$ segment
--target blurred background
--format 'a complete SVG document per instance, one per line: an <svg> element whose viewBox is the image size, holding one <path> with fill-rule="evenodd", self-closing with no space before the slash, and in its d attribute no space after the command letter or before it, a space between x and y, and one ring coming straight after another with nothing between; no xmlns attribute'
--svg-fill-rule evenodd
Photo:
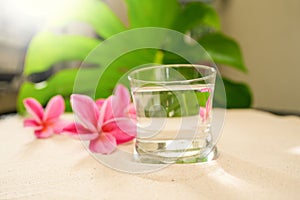
<svg viewBox="0 0 300 200"><path fill-rule="evenodd" d="M299 90L300 82L300 58L298 55L300 51L300 11L300 0L262 0L258 1L236 0L227 0L225 1L218 1L218 10L222 23L222 27L223 31L237 40L241 46L245 60L246 65L249 71L248 74L241 74L228 68L224 73L235 79L246 81L250 86L253 92L254 98L253 107L257 108L286 113L300 113L300 94Z"/></svg>
<svg viewBox="0 0 300 200"><path fill-rule="evenodd" d="M299 55L300 49L300 11L300 0L265 0L257 1L235 0L215 0L213 1L203 1L214 6L220 17L223 32L229 36L233 37L240 45L248 72L245 74L231 68L222 68L222 73L234 80L246 82L251 88L253 95L253 100L252 107L281 114L300 114L300 94L299 90L300 80L300 59ZM28 45L35 34L43 27L45 23L59 12L61 12L75 2L68 0L0 0L0 114L14 112L16 111L16 101L19 88L24 78L22 75L25 57ZM105 0L109 6L120 18L124 24L128 24L126 12L126 6L122 0ZM56 31L73 32L77 32L88 35L93 33L88 26L81 24L75 24Z"/></svg>

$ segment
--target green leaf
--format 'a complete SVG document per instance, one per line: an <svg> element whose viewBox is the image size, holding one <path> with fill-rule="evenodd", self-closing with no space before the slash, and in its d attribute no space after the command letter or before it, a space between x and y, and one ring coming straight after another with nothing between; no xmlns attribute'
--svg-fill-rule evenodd
<svg viewBox="0 0 300 200"><path fill-rule="evenodd" d="M19 91L17 103L17 108L19 113L24 113L25 109L23 103L23 99L30 97L36 98L42 105L46 105L50 98L56 95L60 94L65 98L66 104L66 110L71 111L70 103L69 101L69 97L73 92L73 88L75 80L77 75L78 69L67 69L59 72L51 77L46 81L37 84L29 82L24 82L21 87ZM82 79L85 83L80 86L80 91L78 90L75 92L83 94L88 94L90 89L93 88L93 82L89 81L89 77L96 72L97 68L87 68L89 69L84 69L84 73L80 73L85 77Z"/></svg>
<svg viewBox="0 0 300 200"><path fill-rule="evenodd" d="M224 64L244 72L248 71L247 70L244 64L240 48L237 42L234 40L220 33L213 33L203 36L199 41L199 42L203 47L210 55L215 62L220 64Z"/></svg>
<svg viewBox="0 0 300 200"><path fill-rule="evenodd" d="M126 73L136 67L138 67L145 64L152 63L154 62L157 51L156 49L142 49L140 50L136 50L129 53L127 53L121 56L112 63L105 70L99 82L97 90L96 95L97 98L104 97L111 95L115 86L118 81L121 81L122 84L127 85L128 85L128 79L126 75Z"/></svg>
<svg viewBox="0 0 300 200"><path fill-rule="evenodd" d="M200 106L204 107L206 106L206 102L207 102L210 95L210 92L199 92L201 93L197 92L199 93L194 93L196 94L199 105Z"/></svg>
<svg viewBox="0 0 300 200"><path fill-rule="evenodd" d="M84 60L88 53L101 42L98 40L81 36L69 35L57 35L52 33L46 32L42 32L37 34L31 42L27 52L24 70L25 75L29 75L33 73L43 72L49 69L52 65L62 61Z"/></svg>
<svg viewBox="0 0 300 200"><path fill-rule="evenodd" d="M127 5L128 15L130 23L130 28L145 27L159 27L170 28L173 24L176 17L180 10L180 5L177 0L125 0Z"/></svg>
<svg viewBox="0 0 300 200"><path fill-rule="evenodd" d="M174 29L183 33L184 33L199 25L205 26L209 26L217 30L221 29L220 28L220 21L218 16L214 8L209 5L205 3L199 2L192 2L187 4L186 4L180 13L177 17L175 22L174 23Z"/></svg>
<svg viewBox="0 0 300 200"><path fill-rule="evenodd" d="M166 64L176 64L180 63L181 64L185 64L190 63L187 60L176 54L169 52L164 52L163 63Z"/></svg>
<svg viewBox="0 0 300 200"><path fill-rule="evenodd" d="M252 96L249 87L245 84L232 81L225 78L223 78L223 80L226 92L227 102L227 108L248 108L251 106L252 100Z"/></svg>
<svg viewBox="0 0 300 200"><path fill-rule="evenodd" d="M82 0L74 4L71 3L68 12L63 13L50 23L50 28L63 26L71 22L84 22L91 25L95 30L96 33L103 38L107 38L113 35L121 32L125 30L126 28L124 24L121 21L108 6L107 4L102 1L98 0Z"/></svg>

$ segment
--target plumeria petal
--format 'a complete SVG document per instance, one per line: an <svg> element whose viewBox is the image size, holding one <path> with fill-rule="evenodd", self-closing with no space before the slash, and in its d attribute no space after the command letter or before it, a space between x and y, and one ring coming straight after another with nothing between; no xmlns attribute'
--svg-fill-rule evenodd
<svg viewBox="0 0 300 200"><path fill-rule="evenodd" d="M95 101L96 105L97 105L98 109L102 109L101 108L103 105L105 101L105 99L101 98L103 99L99 99Z"/></svg>
<svg viewBox="0 0 300 200"><path fill-rule="evenodd" d="M211 108L211 100L210 96L207 100L206 105L206 110L208 113Z"/></svg>
<svg viewBox="0 0 300 200"><path fill-rule="evenodd" d="M53 123L52 123L51 127L52 126L54 133L58 134L62 133L65 127L70 124L70 122L63 120L59 119L57 120Z"/></svg>
<svg viewBox="0 0 300 200"><path fill-rule="evenodd" d="M209 97L206 102L205 108L201 107L200 106L200 111L199 113L202 119L202 121L206 121L209 117L211 110L211 97Z"/></svg>
<svg viewBox="0 0 300 200"><path fill-rule="evenodd" d="M202 121L206 120L206 109L202 107L200 107L200 115L202 119Z"/></svg>
<svg viewBox="0 0 300 200"><path fill-rule="evenodd" d="M26 98L23 102L24 105L28 113L32 116L33 116L36 121L41 122L43 118L44 112L43 108L39 102L33 98Z"/></svg>
<svg viewBox="0 0 300 200"><path fill-rule="evenodd" d="M113 110L113 116L116 117L124 117L125 111L125 109L129 106L130 102L130 94L127 88L120 84L116 86L115 93L115 98L113 98L112 106Z"/></svg>
<svg viewBox="0 0 300 200"><path fill-rule="evenodd" d="M98 122L100 126L99 127L106 121L108 121L113 118L113 111L112 106L113 98L116 98L113 96L109 96L104 102L100 110L99 122L98 120Z"/></svg>
<svg viewBox="0 0 300 200"><path fill-rule="evenodd" d="M43 129L39 130L35 130L34 133L36 137L40 139L47 138L53 135L53 129L50 127L44 127Z"/></svg>
<svg viewBox="0 0 300 200"><path fill-rule="evenodd" d="M136 134L136 125L132 119L128 118L114 118L114 119L107 122L102 126L102 131L110 134L114 136L116 139L117 144L121 144L130 141L135 138Z"/></svg>
<svg viewBox="0 0 300 200"><path fill-rule="evenodd" d="M90 130L85 128L85 127L78 123L71 123L64 127L62 131L78 139L85 140L93 140L98 137L99 133L95 132L91 132Z"/></svg>
<svg viewBox="0 0 300 200"><path fill-rule="evenodd" d="M200 92L212 92L212 89L208 87L204 88L202 88L201 87Z"/></svg>
<svg viewBox="0 0 300 200"><path fill-rule="evenodd" d="M135 107L133 103L129 104L130 105L126 108L126 112L128 116L129 117L133 119L136 119L136 111Z"/></svg>
<svg viewBox="0 0 300 200"><path fill-rule="evenodd" d="M71 95L71 102L73 111L78 118L81 123L88 129L92 132L97 132L98 120L99 116L99 112L97 107L94 101L89 97L85 95L84 95L75 94Z"/></svg>
<svg viewBox="0 0 300 200"><path fill-rule="evenodd" d="M102 122L108 121L114 118L125 117L126 117L126 110L127 108L130 104L130 94L127 88L122 85L118 84L115 90L115 95L113 95L108 98L103 102L99 102L96 104L102 104L101 106L103 118Z"/></svg>
<svg viewBox="0 0 300 200"><path fill-rule="evenodd" d="M124 86L120 84L119 83L116 87L115 92L115 96L116 96L120 99L122 100L122 104L127 107L130 103L130 94L127 88Z"/></svg>
<svg viewBox="0 0 300 200"><path fill-rule="evenodd" d="M109 154L113 152L116 148L117 144L116 142L116 138L112 135L104 133L102 133L95 139L90 141L89 147L92 152L105 154Z"/></svg>
<svg viewBox="0 0 300 200"><path fill-rule="evenodd" d="M64 113L65 107L65 105L63 97L59 95L52 97L51 99L48 103L47 107L46 107L43 119L44 121L51 120L59 118L60 115Z"/></svg>
<svg viewBox="0 0 300 200"><path fill-rule="evenodd" d="M24 127L30 127L41 128L42 126L34 119L25 119L24 122Z"/></svg>

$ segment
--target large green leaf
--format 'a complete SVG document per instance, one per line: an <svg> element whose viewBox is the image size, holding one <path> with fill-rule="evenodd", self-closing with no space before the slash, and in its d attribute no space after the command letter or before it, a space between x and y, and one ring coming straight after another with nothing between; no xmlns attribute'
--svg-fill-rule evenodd
<svg viewBox="0 0 300 200"><path fill-rule="evenodd" d="M227 102L227 108L247 108L251 106L252 100L252 96L249 87L245 84L232 81L225 78L223 78L223 80L226 92Z"/></svg>
<svg viewBox="0 0 300 200"><path fill-rule="evenodd" d="M247 70L244 64L240 48L236 41L220 33L213 33L203 36L199 41L199 42L210 55L215 62L220 64L224 64L231 67L235 68L241 71L246 72Z"/></svg>
<svg viewBox="0 0 300 200"><path fill-rule="evenodd" d="M42 105L46 104L50 98L58 94L62 95L65 99L66 103L66 110L71 111L70 103L69 101L69 97L73 92L73 88L77 75L78 69L67 69L59 72L51 77L46 81L37 84L29 82L24 82L19 91L17 104L17 108L20 113L24 113L25 109L24 108L23 101L25 98L32 97L36 98ZM93 89L94 83L89 81L89 77L96 72L97 72L97 68L87 68L80 74L82 75L81 79L84 83L80 86L80 90L77 89L77 93L85 94L89 94L92 87Z"/></svg>
<svg viewBox="0 0 300 200"><path fill-rule="evenodd" d="M190 30L196 26L200 25L205 26L209 26L217 30L221 29L220 28L220 21L218 16L214 8L207 4L199 2L193 2L186 4L180 13L177 17L174 23L174 29L181 32L185 33L186 31Z"/></svg>
<svg viewBox="0 0 300 200"><path fill-rule="evenodd" d="M84 60L88 53L101 42L98 40L81 36L69 35L57 35L52 33L46 32L42 32L37 34L31 42L27 52L24 70L25 75L29 75L33 73L43 72L49 69L52 65L62 61L80 60Z"/></svg>
<svg viewBox="0 0 300 200"><path fill-rule="evenodd" d="M136 67L138 67L142 65L152 63L154 62L157 51L156 49L142 49L140 50L136 50L129 53L127 53L121 56L112 63L106 69L102 76L100 81L99 82L97 90L96 95L97 98L110 96L108 95L112 94L112 93L115 86L118 81L122 81L120 82L125 85L130 85L128 84L129 82L126 73Z"/></svg>
<svg viewBox="0 0 300 200"><path fill-rule="evenodd" d="M75 3L71 3L67 13L66 11L60 15L54 20L49 24L50 28L57 27L61 27L71 22L84 22L92 26L97 34L103 38L107 38L113 35L123 31L126 29L125 25L121 21L108 6L107 4L100 0L80 0Z"/></svg>
<svg viewBox="0 0 300 200"><path fill-rule="evenodd" d="M127 7L129 20L130 24L130 28L145 27L158 27L169 28L173 25L174 21L180 10L180 5L177 0L125 0Z"/></svg>

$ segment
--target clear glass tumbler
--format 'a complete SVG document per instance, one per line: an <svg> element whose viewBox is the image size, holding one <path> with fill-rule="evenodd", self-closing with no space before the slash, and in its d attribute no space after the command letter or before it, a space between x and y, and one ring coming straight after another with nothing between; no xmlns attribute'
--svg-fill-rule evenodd
<svg viewBox="0 0 300 200"><path fill-rule="evenodd" d="M175 65L163 65L143 67L130 72L128 76L131 86L131 91L137 115L137 136L135 144L135 159L140 162L149 163L185 163L202 162L212 158L216 153L214 146L216 138L211 133L212 109L212 105L216 73L214 68L202 65L180 64Z"/></svg>

